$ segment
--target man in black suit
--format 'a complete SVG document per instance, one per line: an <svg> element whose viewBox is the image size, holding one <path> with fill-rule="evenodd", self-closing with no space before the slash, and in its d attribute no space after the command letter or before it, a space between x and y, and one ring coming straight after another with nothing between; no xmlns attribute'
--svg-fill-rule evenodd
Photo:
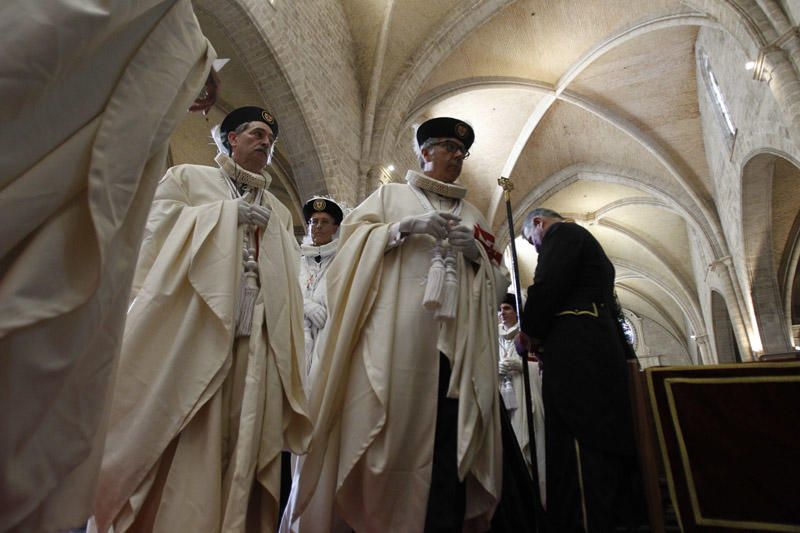
<svg viewBox="0 0 800 533"><path fill-rule="evenodd" d="M614 267L595 238L578 224L566 222L557 212L538 207L529 213L523 225L523 236L538 249L538 263L521 322L523 331L543 361L543 399L546 413L547 501L548 532L569 533L575 531L603 532L612 531L630 483L635 454L631 409L627 383L626 359L630 353L620 335L614 304Z"/></svg>

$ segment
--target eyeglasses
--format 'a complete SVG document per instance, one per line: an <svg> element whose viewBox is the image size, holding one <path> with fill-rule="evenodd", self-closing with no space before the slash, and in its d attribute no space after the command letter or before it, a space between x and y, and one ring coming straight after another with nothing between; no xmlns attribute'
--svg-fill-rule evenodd
<svg viewBox="0 0 800 533"><path fill-rule="evenodd" d="M469 158L470 153L463 145L447 140L448 141L443 141L432 143L431 142L431 146L440 145L444 147L449 153L454 153L460 151L463 155L463 159Z"/></svg>

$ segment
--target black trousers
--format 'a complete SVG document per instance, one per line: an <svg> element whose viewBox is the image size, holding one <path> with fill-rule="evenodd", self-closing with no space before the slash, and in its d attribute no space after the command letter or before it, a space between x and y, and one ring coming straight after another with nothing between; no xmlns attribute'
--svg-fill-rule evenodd
<svg viewBox="0 0 800 533"><path fill-rule="evenodd" d="M458 427L458 399L451 399L446 396L451 373L449 362L446 357L440 353L436 424L435 429L433 463L430 490L426 513L425 533L444 532L461 532L465 513L466 503L465 484L458 479L457 451Z"/></svg>
<svg viewBox="0 0 800 533"><path fill-rule="evenodd" d="M438 387L438 396L431 484L425 523L425 533L450 532L462 532L466 503L465 484L459 481L457 465L458 400L446 397L451 372L447 358L440 353L440 369ZM498 533L506 532L521 533L535 531L536 506L534 502L534 486L505 409L500 407L503 456L503 476L502 495L491 524L491 531ZM498 393L498 402L502 403Z"/></svg>
<svg viewBox="0 0 800 533"><path fill-rule="evenodd" d="M503 461L503 477L501 497L491 523L491 533L542 533L537 531L537 514L541 508L535 493L535 486L527 466L525 458L513 430L509 416L498 394L502 439Z"/></svg>
<svg viewBox="0 0 800 533"><path fill-rule="evenodd" d="M627 526L633 500L631 492L635 466L634 458L594 448L578 441L563 421L555 408L550 408L545 419L547 504L546 520L548 533L603 533L616 531L617 527Z"/></svg>

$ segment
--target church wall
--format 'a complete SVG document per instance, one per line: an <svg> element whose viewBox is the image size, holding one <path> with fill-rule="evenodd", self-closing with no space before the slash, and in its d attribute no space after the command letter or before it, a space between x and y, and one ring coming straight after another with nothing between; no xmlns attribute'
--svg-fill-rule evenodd
<svg viewBox="0 0 800 533"><path fill-rule="evenodd" d="M699 363L701 360L701 358L696 340L691 338L690 336L687 347L687 352L691 361L694 363ZM694 334L690 323L687 317L684 316L684 327L687 332L692 332L690 335Z"/></svg>
<svg viewBox="0 0 800 533"><path fill-rule="evenodd" d="M321 161L329 193L351 205L355 200L361 142L362 100L356 76L354 44L341 3L321 0L309 0L301 2L280 0L273 3L262 0L239 0L259 25L266 29L263 36L270 46L302 109L303 115L313 138L317 154Z"/></svg>
<svg viewBox="0 0 800 533"><path fill-rule="evenodd" d="M699 364L719 364L719 351L714 334L715 317L712 296L713 291L720 294L726 303L731 327L733 328L739 352L746 359L750 359L750 346L746 321L737 304L737 297L732 282L732 263L730 258L715 260L711 251L693 230L689 229L690 253L695 285L698 291L697 298L700 305L704 330L692 331L695 338L689 340L689 353L693 361Z"/></svg>
<svg viewBox="0 0 800 533"><path fill-rule="evenodd" d="M648 353L646 356L639 355L640 364L644 368L659 365L687 365L692 363L688 352L681 342L665 329L662 325L646 316L641 316L642 339ZM638 355L643 350L639 350Z"/></svg>
<svg viewBox="0 0 800 533"><path fill-rule="evenodd" d="M753 58L748 57L731 36L724 31L704 27L699 31L696 46L698 75L698 96L704 141L714 189L713 194L730 254L730 264L740 293L745 299L745 309L738 309L723 283L714 288L705 283L697 283L701 295L716 287L726 298L733 323L741 322L740 312L752 314L750 279L745 260L746 228L742 227L742 201L749 201L742 198L742 170L747 161L759 152L769 151L795 158L800 154L796 143L790 136L788 124L767 83L752 79L752 72L745 69L745 63ZM702 74L701 52L705 52L710 59L711 67L718 81L737 132L733 140L728 137L716 111ZM704 303L704 317L709 324L708 298L701 298ZM738 338L740 349L749 344ZM750 350L742 349L742 356L747 358ZM769 206L763 206L766 214Z"/></svg>
<svg viewBox="0 0 800 533"><path fill-rule="evenodd" d="M689 340L690 346L689 350L693 360L703 364L711 364L716 362L716 352L714 344L707 341L712 322L709 281L717 281L708 279L709 275L708 267L710 260L708 251L702 249L698 235L692 230L688 228L692 267L695 285L698 289L698 301L700 305L704 327L704 331L693 331L687 328L695 338ZM705 350L700 349L699 343L704 343Z"/></svg>

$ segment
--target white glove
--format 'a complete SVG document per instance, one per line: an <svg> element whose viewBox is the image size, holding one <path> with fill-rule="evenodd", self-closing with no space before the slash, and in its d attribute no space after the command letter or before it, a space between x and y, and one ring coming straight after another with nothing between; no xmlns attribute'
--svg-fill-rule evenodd
<svg viewBox="0 0 800 533"><path fill-rule="evenodd" d="M460 218L452 213L440 211L432 211L421 215L406 217L399 221L398 226L401 233L408 234L428 234L438 239L442 239L446 237L449 230L450 222L456 223L460 222Z"/></svg>
<svg viewBox="0 0 800 533"><path fill-rule="evenodd" d="M480 253L477 247L473 228L462 225L459 225L449 230L448 240L453 249L458 252L462 252L465 258L475 261L480 257Z"/></svg>
<svg viewBox="0 0 800 533"><path fill-rule="evenodd" d="M306 299L304 302L304 315L306 319L310 321L311 325L318 330L321 330L325 325L327 318L327 311L324 306L310 299Z"/></svg>
<svg viewBox="0 0 800 533"><path fill-rule="evenodd" d="M522 368L522 364L520 358L516 356L506 358L502 359L499 363L499 373L501 376L505 376L517 374L521 372Z"/></svg>
<svg viewBox="0 0 800 533"><path fill-rule="evenodd" d="M238 225L250 224L250 205L245 199L241 197L237 199L238 221Z"/></svg>
<svg viewBox="0 0 800 533"><path fill-rule="evenodd" d="M259 227L262 231L265 230L271 215L271 209L265 206L255 205L250 205L250 213L251 223Z"/></svg>
<svg viewBox="0 0 800 533"><path fill-rule="evenodd" d="M504 364L505 360L506 359L501 359L498 364L498 373L501 377L505 377L508 376L508 369L506 365Z"/></svg>
<svg viewBox="0 0 800 533"><path fill-rule="evenodd" d="M239 198L237 201L238 219L238 225L246 224L255 225L264 230L268 223L272 211L267 207L248 203L244 198Z"/></svg>

